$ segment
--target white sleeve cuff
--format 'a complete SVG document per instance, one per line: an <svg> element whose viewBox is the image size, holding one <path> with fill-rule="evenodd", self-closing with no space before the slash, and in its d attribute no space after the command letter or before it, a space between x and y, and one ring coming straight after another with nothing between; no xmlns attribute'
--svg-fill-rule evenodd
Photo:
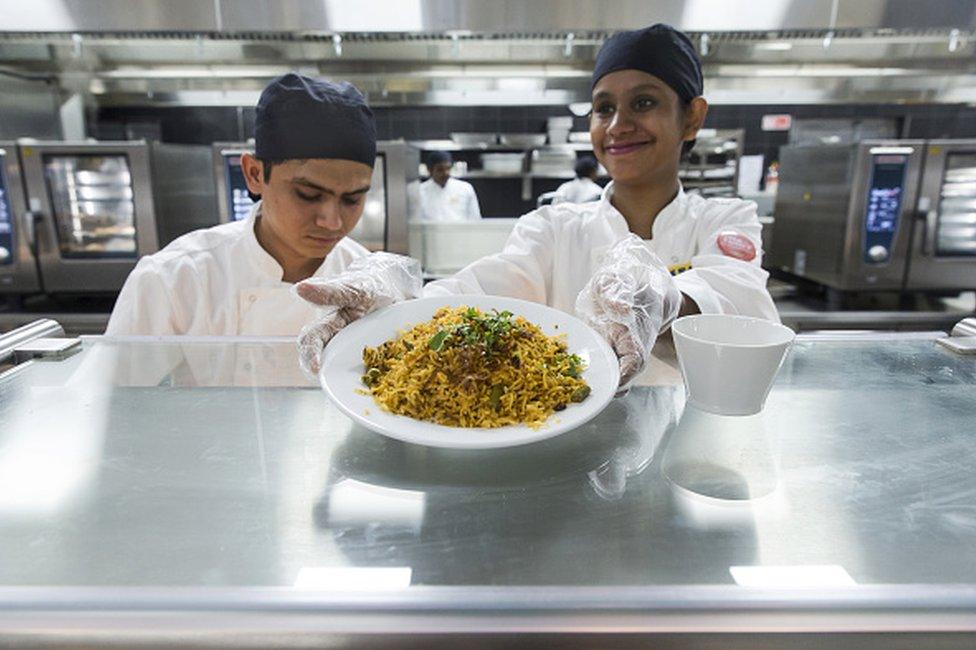
<svg viewBox="0 0 976 650"><path fill-rule="evenodd" d="M706 281L699 277L695 270L691 269L676 276L675 282L680 291L696 302L701 314L717 314L723 312L717 293Z"/></svg>

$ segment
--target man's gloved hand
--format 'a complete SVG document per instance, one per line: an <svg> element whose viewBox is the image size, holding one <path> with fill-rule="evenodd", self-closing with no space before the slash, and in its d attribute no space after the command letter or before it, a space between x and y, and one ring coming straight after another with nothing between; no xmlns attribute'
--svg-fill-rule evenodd
<svg viewBox="0 0 976 650"><path fill-rule="evenodd" d="M636 235L630 234L611 248L578 296L575 307L577 315L605 338L617 354L620 365L620 388L624 387L643 370L655 341L660 332L668 327L678 314L682 301L682 295L664 263L648 249Z"/></svg>
<svg viewBox="0 0 976 650"><path fill-rule="evenodd" d="M346 271L333 278L310 278L295 284L295 291L302 298L320 307L327 308L322 317L304 327L300 333L297 342L302 369L314 376L319 370L322 351L331 338L348 324L375 310L397 302L418 297L422 286L421 265L417 260L405 256L382 252L378 252L354 261Z"/></svg>

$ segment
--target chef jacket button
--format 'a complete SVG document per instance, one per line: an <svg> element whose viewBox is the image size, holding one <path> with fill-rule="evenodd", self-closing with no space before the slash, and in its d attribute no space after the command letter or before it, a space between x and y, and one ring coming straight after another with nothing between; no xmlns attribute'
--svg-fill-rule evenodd
<svg viewBox="0 0 976 650"><path fill-rule="evenodd" d="M257 297L257 296L253 294L249 294L248 299L248 301L252 303L256 301Z"/></svg>
<svg viewBox="0 0 976 650"><path fill-rule="evenodd" d="M248 362L243 365L243 369L246 371L251 371L252 367L251 363Z"/></svg>

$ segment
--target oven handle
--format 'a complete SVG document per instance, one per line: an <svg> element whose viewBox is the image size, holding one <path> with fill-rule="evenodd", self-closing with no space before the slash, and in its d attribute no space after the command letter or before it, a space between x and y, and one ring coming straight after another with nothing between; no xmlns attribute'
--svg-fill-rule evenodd
<svg viewBox="0 0 976 650"><path fill-rule="evenodd" d="M36 255L36 223L40 215L36 212L32 210L28 210L24 212L23 220L24 236L30 250Z"/></svg>
<svg viewBox="0 0 976 650"><path fill-rule="evenodd" d="M42 270L40 244L39 246L38 228L41 227L44 217L43 212L39 209L32 205L32 209L28 209L24 214L24 231L26 240L33 259L37 279L41 293L46 293L44 277Z"/></svg>
<svg viewBox="0 0 976 650"><path fill-rule="evenodd" d="M931 257L935 255L935 248L936 230L938 215L937 210L928 210L925 215L925 231L923 243L923 251L924 255Z"/></svg>

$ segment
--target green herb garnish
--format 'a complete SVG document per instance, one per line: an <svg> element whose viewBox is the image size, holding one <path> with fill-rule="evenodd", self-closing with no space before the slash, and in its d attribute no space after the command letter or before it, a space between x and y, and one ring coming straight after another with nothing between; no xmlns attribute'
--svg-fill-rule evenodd
<svg viewBox="0 0 976 650"><path fill-rule="evenodd" d="M439 352L442 348L446 339L451 333L446 330L441 329L433 336L432 336L428 343L428 347L433 350Z"/></svg>
<svg viewBox="0 0 976 650"><path fill-rule="evenodd" d="M480 346L484 348L485 353L491 353L497 350L502 339L510 333L514 325L511 312L494 310L488 315L484 315L475 308L469 307L462 315L464 322L454 325L449 328L439 330L428 342L428 347L433 350L440 351L449 343L461 346Z"/></svg>
<svg viewBox="0 0 976 650"><path fill-rule="evenodd" d="M492 408L497 411L500 407L500 398L504 393L505 389L504 385L493 385L490 396L490 403Z"/></svg>

